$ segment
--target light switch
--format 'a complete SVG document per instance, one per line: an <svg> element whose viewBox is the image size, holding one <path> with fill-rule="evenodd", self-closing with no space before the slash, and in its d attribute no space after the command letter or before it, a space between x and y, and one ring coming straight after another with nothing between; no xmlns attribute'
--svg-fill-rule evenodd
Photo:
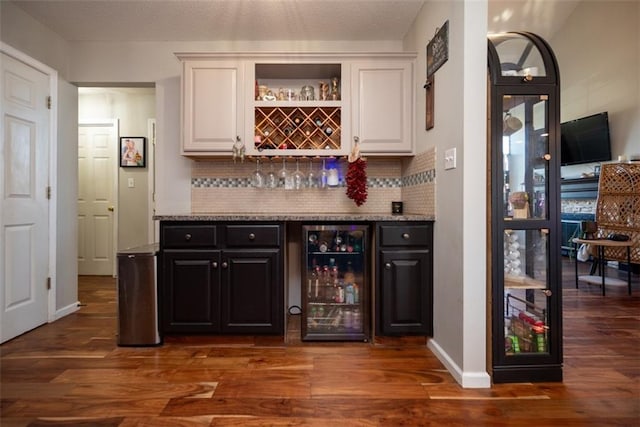
<svg viewBox="0 0 640 427"><path fill-rule="evenodd" d="M135 183L134 178L128 178L128 188L133 188L135 187Z"/></svg>
<svg viewBox="0 0 640 427"><path fill-rule="evenodd" d="M456 168L456 148L452 148L445 151L445 159L444 168L445 170L452 169Z"/></svg>

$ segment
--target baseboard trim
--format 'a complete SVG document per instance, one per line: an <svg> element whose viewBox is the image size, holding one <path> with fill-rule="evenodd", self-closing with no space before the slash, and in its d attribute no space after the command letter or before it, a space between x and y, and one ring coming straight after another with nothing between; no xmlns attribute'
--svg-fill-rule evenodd
<svg viewBox="0 0 640 427"><path fill-rule="evenodd" d="M70 304L67 306L60 309L56 310L53 321L55 321L72 313L78 310L80 306L80 302L78 300L77 302Z"/></svg>
<svg viewBox="0 0 640 427"><path fill-rule="evenodd" d="M437 342L435 339L430 339L428 343L428 348L430 348L434 354L444 365L458 383L464 388L491 388L491 378L487 372L464 372L458 365L444 350Z"/></svg>

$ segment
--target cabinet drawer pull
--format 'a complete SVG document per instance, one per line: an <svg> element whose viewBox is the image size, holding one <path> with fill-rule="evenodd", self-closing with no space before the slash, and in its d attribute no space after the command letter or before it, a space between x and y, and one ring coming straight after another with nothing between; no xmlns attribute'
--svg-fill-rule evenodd
<svg viewBox="0 0 640 427"><path fill-rule="evenodd" d="M390 270L391 270L392 266L391 263L386 263L385 265L385 269Z"/></svg>
<svg viewBox="0 0 640 427"><path fill-rule="evenodd" d="M255 241L256 235L254 233L250 233L248 236L249 240L253 241L254 239Z"/></svg>
<svg viewBox="0 0 640 427"><path fill-rule="evenodd" d="M188 233L186 235L185 233L184 239L185 237L185 241L190 241L192 237L192 235Z"/></svg>
<svg viewBox="0 0 640 427"><path fill-rule="evenodd" d="M408 240L410 238L410 234L408 233L403 233L402 236L403 239Z"/></svg>
<svg viewBox="0 0 640 427"><path fill-rule="evenodd" d="M223 267L221 268L226 268L228 267L228 263L226 262L222 262L221 266Z"/></svg>
<svg viewBox="0 0 640 427"><path fill-rule="evenodd" d="M212 266L214 269L218 268L218 263L215 261L212 262Z"/></svg>

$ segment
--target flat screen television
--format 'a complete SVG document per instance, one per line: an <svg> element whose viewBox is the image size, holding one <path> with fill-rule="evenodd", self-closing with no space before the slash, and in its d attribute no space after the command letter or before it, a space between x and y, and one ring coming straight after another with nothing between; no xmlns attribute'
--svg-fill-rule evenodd
<svg viewBox="0 0 640 427"><path fill-rule="evenodd" d="M561 123L561 165L570 165L607 161L611 160L611 149L608 118L608 112L603 112L597 114Z"/></svg>

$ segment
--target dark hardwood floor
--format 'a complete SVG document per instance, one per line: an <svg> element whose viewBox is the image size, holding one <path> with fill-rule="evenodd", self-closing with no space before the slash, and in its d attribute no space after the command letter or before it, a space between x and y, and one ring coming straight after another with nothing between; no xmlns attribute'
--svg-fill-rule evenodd
<svg viewBox="0 0 640 427"><path fill-rule="evenodd" d="M135 348L116 346L116 280L102 277L80 277L79 298L83 305L78 312L16 338L1 346L1 426L415 426L640 426L640 279L634 274L633 295L627 295L626 287L608 287L606 297L602 297L598 286L583 284L576 291L572 266L564 266L564 382L501 384L488 389L462 389L420 340L386 340L374 345L359 343L305 344L299 342L299 317L292 318L288 339L249 337L218 338L212 337L168 338L161 347Z"/></svg>

